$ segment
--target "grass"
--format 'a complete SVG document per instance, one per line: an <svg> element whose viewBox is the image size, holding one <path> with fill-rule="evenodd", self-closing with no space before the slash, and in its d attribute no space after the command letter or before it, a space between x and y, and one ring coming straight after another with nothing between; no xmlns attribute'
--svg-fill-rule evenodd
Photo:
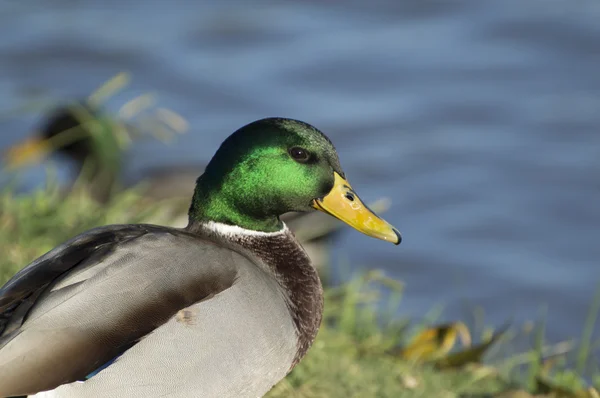
<svg viewBox="0 0 600 398"><path fill-rule="evenodd" d="M116 195L110 206L104 207L92 200L86 190L75 190L67 196L53 183L49 188L26 195L17 195L8 187L0 195L0 249L3 255L0 259L0 282L3 283L19 269L37 257L78 233L97 226L125 222L140 222L149 218L151 214L158 215L155 204L148 203L133 190L122 192Z"/></svg>
<svg viewBox="0 0 600 398"><path fill-rule="evenodd" d="M593 392L584 392L585 384L580 376L590 365L590 353L594 346L591 337L600 298L595 300L576 359L576 372L565 367L568 362L554 364L553 372L548 372L549 366L543 359L552 351L545 345L542 326L536 329L537 336L533 350L506 358L493 365L472 364L443 370L431 363L401 359L394 349L406 343L423 325L411 325L407 320L394 318L401 295L401 286L372 272L343 286L326 287L326 309L322 327L314 345L300 365L267 395L272 398L279 397L315 398L320 397L473 397L499 396L513 390L526 394L524 390L542 392L555 391L555 396L594 397ZM0 284L4 282L19 269L58 244L81 232L96 226L115 223L155 222L166 223L169 213L164 210L168 203L153 203L143 198L135 188L116 193L108 206L101 205L90 198L85 190L75 190L66 195L51 182L48 187L29 194L17 195L8 187L0 195L0 249L4 255L0 260ZM598 383L600 379L596 368L589 378ZM561 388L565 391L573 391L573 395L557 395ZM383 300L381 292L386 289L392 293ZM505 395L526 397L531 395Z"/></svg>
<svg viewBox="0 0 600 398"><path fill-rule="evenodd" d="M296 369L269 393L270 397L452 397L500 392L507 384L495 375L496 371L484 366L467 370L441 372L433 366L401 360L390 352L401 343L409 332L409 323L405 320L392 318L377 311L380 287L368 275L339 287L327 287L326 292L326 309L323 323L317 339L306 357Z"/></svg>

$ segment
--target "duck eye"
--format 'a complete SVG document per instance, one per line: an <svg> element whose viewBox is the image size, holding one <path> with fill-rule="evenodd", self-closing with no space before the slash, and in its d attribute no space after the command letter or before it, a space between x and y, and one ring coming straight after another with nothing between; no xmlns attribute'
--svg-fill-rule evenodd
<svg viewBox="0 0 600 398"><path fill-rule="evenodd" d="M302 148L298 147L292 147L289 151L290 156L295 160L302 163L308 161L310 157L310 155L308 151Z"/></svg>

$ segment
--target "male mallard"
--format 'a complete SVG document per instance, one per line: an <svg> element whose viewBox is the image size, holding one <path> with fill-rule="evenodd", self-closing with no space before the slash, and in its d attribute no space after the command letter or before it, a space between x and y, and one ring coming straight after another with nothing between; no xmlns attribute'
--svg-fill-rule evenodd
<svg viewBox="0 0 600 398"><path fill-rule="evenodd" d="M76 168L77 174L82 175L88 182L87 187L95 199L103 203L108 201L118 183L118 176L123 162L117 129L124 128L123 125L115 122L85 101L77 101L71 104L54 109L43 121L36 136L28 138L10 148L5 154L5 160L9 167L15 168L37 162L55 150L70 159Z"/></svg>
<svg viewBox="0 0 600 398"><path fill-rule="evenodd" d="M72 161L76 168L78 174L85 178L86 186L95 199L101 202L109 201L112 194L121 186L119 175L123 162L123 153L118 143L116 128L132 128L117 122L87 101L82 100L58 107L49 113L40 126L37 135L27 139L9 149L6 154L6 160L9 166L18 167L38 161L51 152L56 151ZM141 191L145 197L156 200L169 199L174 206L175 224L185 223L185 212L197 178L205 167L196 165L156 169L146 174ZM339 228L341 223L323 214L289 213L281 217L303 244L318 268L324 267L328 262L328 241Z"/></svg>
<svg viewBox="0 0 600 398"><path fill-rule="evenodd" d="M321 281L308 256L279 216L290 211L322 210L368 235L397 244L402 240L398 231L365 206L346 180L332 142L316 128L297 120L270 118L256 121L236 131L224 141L198 180L189 211L189 224L182 229L150 225L116 225L97 228L82 234L48 252L20 271L0 291L0 397L49 391L52 397L261 397L302 359L314 340L321 321L323 302Z"/></svg>
<svg viewBox="0 0 600 398"><path fill-rule="evenodd" d="M44 117L35 135L28 138L14 145L5 152L5 163L13 169L39 162L51 153L58 153L71 161L77 174L81 177L94 199L102 203L109 201L112 193L123 186L119 175L124 163L124 150L122 141L129 141L132 135L141 135L133 124L129 124L107 114L100 108L85 100L80 100L56 107ZM181 166L151 170L144 178L144 196L154 199L180 199L188 201L199 173L199 165ZM154 125L159 120L153 120Z"/></svg>

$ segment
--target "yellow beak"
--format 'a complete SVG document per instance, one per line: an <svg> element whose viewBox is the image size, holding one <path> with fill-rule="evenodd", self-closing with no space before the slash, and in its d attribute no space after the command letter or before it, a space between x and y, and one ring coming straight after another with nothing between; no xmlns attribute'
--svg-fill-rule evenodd
<svg viewBox="0 0 600 398"><path fill-rule="evenodd" d="M353 190L348 182L337 173L334 172L334 185L330 192L323 198L313 200L312 206L316 209L331 215L339 219L359 231L369 236L391 242L397 245L401 242L401 235L399 231L391 225L379 217L365 205Z"/></svg>
<svg viewBox="0 0 600 398"><path fill-rule="evenodd" d="M52 147L47 140L36 138L29 138L9 148L4 154L4 160L8 167L12 168L16 168L40 162L45 157L52 151Z"/></svg>

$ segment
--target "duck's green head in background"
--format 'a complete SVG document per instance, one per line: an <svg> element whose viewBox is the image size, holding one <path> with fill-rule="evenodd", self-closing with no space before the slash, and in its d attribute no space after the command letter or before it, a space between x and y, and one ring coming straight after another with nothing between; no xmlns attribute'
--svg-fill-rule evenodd
<svg viewBox="0 0 600 398"><path fill-rule="evenodd" d="M100 163L102 168L106 169L119 165L120 150L116 133L117 125L107 116L84 101L77 101L56 108L46 115L38 130L31 136L10 148L5 154L5 163L11 168L17 168L36 163L42 160L53 152L57 152L65 155L79 164L82 165L91 158Z"/></svg>
<svg viewBox="0 0 600 398"><path fill-rule="evenodd" d="M311 125L293 119L268 118L256 121L241 128L225 140L208 165L204 173L198 180L190 210L190 222L219 222L257 231L274 232L283 228L278 216L291 211L305 211L316 209L340 219L359 231L376 238L399 244L401 239L399 231L376 215L363 203L347 181L332 142L321 132Z"/></svg>
<svg viewBox="0 0 600 398"><path fill-rule="evenodd" d="M14 170L41 162L53 153L58 153L71 161L78 175L85 184L81 186L89 190L92 197L101 202L107 202L118 184L118 176L123 162L122 149L120 143L119 136L122 126L117 122L85 101L75 101L67 105L59 106L47 115L35 134L10 148L4 154L4 163L9 169Z"/></svg>

